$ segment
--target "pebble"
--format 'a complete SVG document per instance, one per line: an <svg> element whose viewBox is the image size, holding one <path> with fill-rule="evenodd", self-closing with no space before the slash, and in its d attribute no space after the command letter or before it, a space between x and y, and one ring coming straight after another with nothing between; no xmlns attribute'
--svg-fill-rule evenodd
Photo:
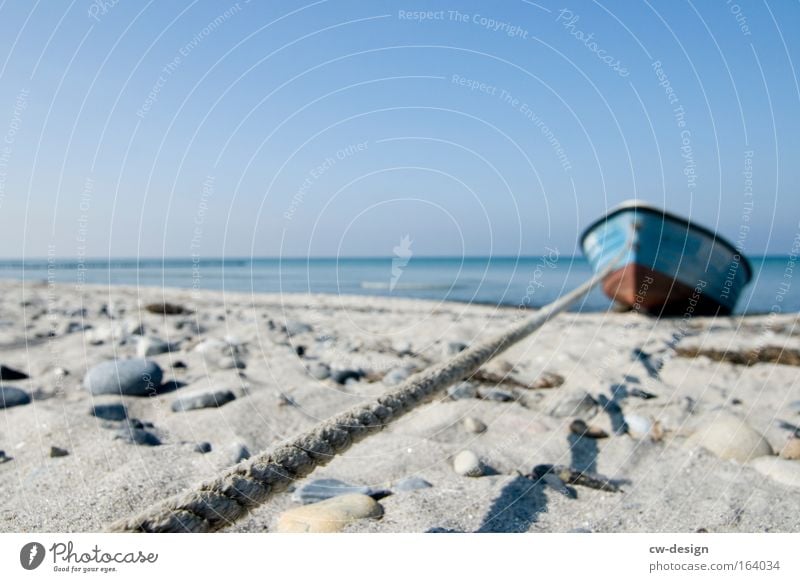
<svg viewBox="0 0 800 582"><path fill-rule="evenodd" d="M111 421L122 421L128 418L128 414L127 407L121 403L114 403L112 404L99 404L92 407L90 414L101 419Z"/></svg>
<svg viewBox="0 0 800 582"><path fill-rule="evenodd" d="M423 478L412 476L412 477L408 477L400 481L394 485L393 490L400 492L409 492L422 489L431 488L434 486Z"/></svg>
<svg viewBox="0 0 800 582"><path fill-rule="evenodd" d="M341 531L348 524L360 519L371 518L375 519L383 516L383 507L372 498L366 495L356 493L354 494L342 495L316 503L305 505L288 510L279 517L277 524L276 531L280 533L325 533Z"/></svg>
<svg viewBox="0 0 800 582"><path fill-rule="evenodd" d="M478 394L482 399L500 402L507 402L517 400L513 392L499 388L493 387L480 387L478 390Z"/></svg>
<svg viewBox="0 0 800 582"><path fill-rule="evenodd" d="M149 396L157 393L163 377L162 369L153 361L141 359L129 359L127 360L113 360L104 362L93 367L85 376L83 384L85 388L95 395L104 394L111 394L137 396Z"/></svg>
<svg viewBox="0 0 800 582"><path fill-rule="evenodd" d="M350 380L359 380L364 375L360 370L344 369L340 369L331 371L330 378L335 382L341 385L346 384Z"/></svg>
<svg viewBox="0 0 800 582"><path fill-rule="evenodd" d="M332 374L328 365L320 362L316 362L309 365L307 369L309 374L314 378L318 380L322 380L327 379Z"/></svg>
<svg viewBox="0 0 800 582"><path fill-rule="evenodd" d="M791 460L800 460L800 438L795 437L788 439L780 451L779 456L784 459Z"/></svg>
<svg viewBox="0 0 800 582"><path fill-rule="evenodd" d="M145 310L150 313L162 315L186 315L194 312L182 305L165 302L163 303L153 303L145 305Z"/></svg>
<svg viewBox="0 0 800 582"><path fill-rule="evenodd" d="M447 389L447 393L450 398L454 400L469 399L476 398L478 393L477 387L473 384L465 381L450 387Z"/></svg>
<svg viewBox="0 0 800 582"><path fill-rule="evenodd" d="M458 341L453 341L445 343L444 350L445 356L452 356L457 354L468 348L468 344Z"/></svg>
<svg viewBox="0 0 800 582"><path fill-rule="evenodd" d="M463 421L463 425L466 430L471 433L479 434L485 432L487 429L487 425L480 420L476 418L472 417L466 417Z"/></svg>
<svg viewBox="0 0 800 582"><path fill-rule="evenodd" d="M323 479L317 479L304 484L295 490L292 495L292 500L301 503L305 505L322 501L338 496L357 493L358 494L373 496L375 492L369 486L361 486L351 485L347 483L336 479L325 478Z"/></svg>
<svg viewBox="0 0 800 582"><path fill-rule="evenodd" d="M49 455L51 458L55 458L64 457L69 455L69 451L65 449L55 446L51 446Z"/></svg>
<svg viewBox="0 0 800 582"><path fill-rule="evenodd" d="M556 373L546 371L535 380L530 386L533 389L543 389L559 387L564 383L565 379L564 377Z"/></svg>
<svg viewBox="0 0 800 582"><path fill-rule="evenodd" d="M599 407L598 402L589 394L585 392L568 394L561 398L551 410L549 415L559 418L576 417L586 421L594 417L598 413Z"/></svg>
<svg viewBox="0 0 800 582"><path fill-rule="evenodd" d="M755 458L774 454L772 448L763 436L736 416L726 413L713 413L704 417L699 429L687 439L686 446L698 446L703 447L722 459L733 460L743 463Z"/></svg>
<svg viewBox="0 0 800 582"><path fill-rule="evenodd" d="M205 454L211 452L212 448L211 444L207 442L203 442L194 444L193 451L201 454Z"/></svg>
<svg viewBox="0 0 800 582"><path fill-rule="evenodd" d="M630 414L632 415L625 415L624 419L626 427L626 432L632 437L638 439L642 439L650 436L653 426L652 421L648 418L643 416Z"/></svg>
<svg viewBox="0 0 800 582"><path fill-rule="evenodd" d="M236 464L244 460L249 459L251 455L249 450L245 445L240 443L235 443L230 449L229 459L231 464Z"/></svg>
<svg viewBox="0 0 800 582"><path fill-rule="evenodd" d="M463 476L474 477L478 477L482 476L484 472L484 468L479 458L473 451L465 450L456 455L453 460L453 467L456 473Z"/></svg>
<svg viewBox="0 0 800 582"><path fill-rule="evenodd" d="M0 380L7 381L21 380L29 378L28 375L15 369L8 367L4 365L0 365Z"/></svg>
<svg viewBox="0 0 800 582"><path fill-rule="evenodd" d="M600 428L589 425L584 421L580 419L575 419L570 425L570 431L574 434L581 437L586 437L596 439L601 439L608 438L609 434Z"/></svg>
<svg viewBox="0 0 800 582"><path fill-rule="evenodd" d="M396 368L391 370L385 374L382 380L383 384L389 386L394 386L399 384L406 380L411 374L411 370L407 367L402 367L400 368Z"/></svg>
<svg viewBox="0 0 800 582"><path fill-rule="evenodd" d="M117 431L114 438L133 444L145 446L156 446L161 445L160 439L153 433L142 428L136 428L129 426L130 427L123 428Z"/></svg>
<svg viewBox="0 0 800 582"><path fill-rule="evenodd" d="M751 461L750 465L762 474L778 482L788 486L800 488L800 462L773 457L764 456Z"/></svg>
<svg viewBox="0 0 800 582"><path fill-rule="evenodd" d="M13 458L6 455L5 451L4 450L0 450L0 464L2 464L11 461Z"/></svg>
<svg viewBox="0 0 800 582"><path fill-rule="evenodd" d="M171 345L159 338L152 336L139 336L136 346L137 357L144 358L157 355L171 351Z"/></svg>
<svg viewBox="0 0 800 582"><path fill-rule="evenodd" d="M172 402L171 408L173 412L182 412L199 409L220 407L232 401L236 398L233 392L225 389L209 392L190 394L181 397Z"/></svg>
<svg viewBox="0 0 800 582"><path fill-rule="evenodd" d="M301 321L295 320L287 320L284 326L284 330L287 335L291 337L299 334L306 333L313 331L313 327Z"/></svg>
<svg viewBox="0 0 800 582"><path fill-rule="evenodd" d="M31 402L31 397L27 392L18 388L7 386L2 386L0 389L0 409L13 407L14 406L25 405Z"/></svg>

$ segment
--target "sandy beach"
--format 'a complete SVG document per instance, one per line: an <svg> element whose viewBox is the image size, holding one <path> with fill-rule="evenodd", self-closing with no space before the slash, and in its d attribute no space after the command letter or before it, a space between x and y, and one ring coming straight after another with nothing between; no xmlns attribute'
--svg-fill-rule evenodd
<svg viewBox="0 0 800 582"><path fill-rule="evenodd" d="M800 424L799 336L797 314L658 320L635 314L566 313L487 365L476 378L400 419L358 445L228 530L247 532L276 531L282 514L300 506L298 490L316 479L338 479L377 499L383 517L347 520L339 529L358 532L498 531L517 532L797 532L800 512L800 462L792 425ZM100 531L113 522L210 477L229 466L359 402L369 401L409 375L444 359L520 317L518 309L399 299L316 295L257 295L169 289L87 286L5 281L0 284L0 352L6 408L0 411L0 529L4 531ZM100 364L144 357L164 376L142 396L103 394L101 371L87 381L87 374ZM537 479L532 470L539 465L563 465L578 474L600 477L616 489L603 490L554 476ZM472 477L453 460L467 450L480 461Z"/></svg>

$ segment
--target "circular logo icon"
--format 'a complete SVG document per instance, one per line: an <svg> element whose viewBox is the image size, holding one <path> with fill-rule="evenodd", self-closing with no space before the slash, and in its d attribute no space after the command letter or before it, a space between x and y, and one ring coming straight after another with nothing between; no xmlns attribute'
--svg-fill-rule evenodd
<svg viewBox="0 0 800 582"><path fill-rule="evenodd" d="M20 552L20 562L23 568L27 570L33 570L40 566L45 557L45 549L43 545L37 542L30 542L23 546Z"/></svg>

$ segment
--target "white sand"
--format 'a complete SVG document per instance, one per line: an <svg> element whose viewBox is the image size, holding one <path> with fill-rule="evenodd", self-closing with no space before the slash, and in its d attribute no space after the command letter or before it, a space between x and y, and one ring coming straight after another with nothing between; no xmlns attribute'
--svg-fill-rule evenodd
<svg viewBox="0 0 800 582"><path fill-rule="evenodd" d="M388 389L378 380L387 370L410 362L423 367L444 357L444 343L457 340L468 343L518 317L516 310L448 303L357 297L252 295L174 290L60 286L6 281L0 284L0 363L28 373L31 379L4 383L31 391L35 402L0 411L0 447L13 460L0 464L0 531L93 531L214 474L230 463L231 447L240 442L253 452L267 448L335 413ZM703 414L725 409L743 418L778 450L790 434L776 419L800 425L800 415L789 404L800 399L798 367L770 364L747 367L697 358L670 357L673 334L681 334L678 344L735 349L764 345L800 348L796 316L657 321L632 314L565 314L499 359L514 366L513 378L528 383L547 370L566 377L563 386L547 390L512 389L521 397L518 402L443 399L419 408L311 476L336 478L357 485L389 486L408 475L426 478L435 487L383 498L384 518L353 523L348 531L422 532L434 529L465 531L697 531L797 531L800 524L800 490L772 480L751 468L683 445ZM559 418L548 414L562 399L580 391L609 396L615 383L657 394L653 400L630 397L620 401L624 413L657 419L666 432L661 442L624 435L583 443L582 458L596 454L596 472L625 482L622 493L608 493L578 486L576 500L519 476L540 463L572 463L568 426L573 417ZM188 384L174 392L151 398L123 397L131 416L153 423L164 444L155 448L114 441L114 430L88 413L92 404L121 401L113 396L92 397L81 385L87 369L104 360L134 356L137 343L125 334L142 323L145 333L177 344L177 351L152 357L165 370L165 378ZM238 399L220 408L173 413L169 405L180 394L211 387L232 389ZM224 369L192 348L205 339L227 337L243 345L246 370ZM309 377L304 366L317 360L366 370L370 379L344 387ZM231 529L235 531L270 531L282 510L294 505L288 492ZM497 474L476 478L461 477L452 470L451 457L466 448L475 451ZM630 356L636 347L665 359L660 379L649 378L642 364ZM286 319L304 321L314 329L290 340L308 349L300 359L280 328ZM164 300L194 309L195 315L162 316L147 313L140 306ZM460 424L464 416L476 416L489 426L483 435L468 434ZM589 423L611 431L610 416L601 411ZM208 441L214 449L206 455L193 451L193 443ZM49 458L51 445L68 449L66 458ZM90 325L92 329L65 333L69 322ZM398 355L406 343L420 356ZM282 406L280 392L297 402ZM58 367L70 371L62 380L55 372ZM100 313L104 304L116 319ZM502 373L502 361L488 367ZM188 368L171 368L179 360Z"/></svg>

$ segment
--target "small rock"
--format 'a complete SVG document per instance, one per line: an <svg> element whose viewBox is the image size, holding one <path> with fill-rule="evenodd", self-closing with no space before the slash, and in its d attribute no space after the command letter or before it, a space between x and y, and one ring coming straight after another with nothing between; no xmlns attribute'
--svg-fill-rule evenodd
<svg viewBox="0 0 800 582"><path fill-rule="evenodd" d="M69 452L65 449L55 446L51 446L49 456L52 458L64 457L69 455Z"/></svg>
<svg viewBox="0 0 800 582"><path fill-rule="evenodd" d="M153 433L142 428L134 428L130 426L117 431L114 438L133 444L145 446L156 446L161 445L160 439Z"/></svg>
<svg viewBox="0 0 800 582"><path fill-rule="evenodd" d="M392 349L396 355L400 357L413 355L412 345L409 341L398 340L392 344Z"/></svg>
<svg viewBox="0 0 800 582"><path fill-rule="evenodd" d="M655 394L648 392L638 388L631 388L627 391L631 396L639 398L646 400L658 398Z"/></svg>
<svg viewBox="0 0 800 582"><path fill-rule="evenodd" d="M326 379L330 376L331 372L329 366L323 363L319 362L315 362L310 364L307 369L309 374L314 378L318 380L322 380Z"/></svg>
<svg viewBox="0 0 800 582"><path fill-rule="evenodd" d="M508 402L516 400L514 393L510 391L495 387L480 387L478 390L478 394L482 399L487 400L501 402Z"/></svg>
<svg viewBox="0 0 800 582"><path fill-rule="evenodd" d="M137 357L144 358L170 352L172 348L170 345L159 338L151 336L139 336L136 345Z"/></svg>
<svg viewBox="0 0 800 582"><path fill-rule="evenodd" d="M232 391L225 389L211 392L188 394L177 399L172 403L171 408L173 412L182 412L199 409L220 407L232 401L236 398Z"/></svg>
<svg viewBox="0 0 800 582"><path fill-rule="evenodd" d="M549 415L559 418L576 417L586 421L592 418L598 413L599 407L598 402L589 394L585 392L578 392L563 396L551 410Z"/></svg>
<svg viewBox="0 0 800 582"><path fill-rule="evenodd" d="M545 371L529 386L533 389L545 389L559 387L564 383L565 379L564 377L556 373Z"/></svg>
<svg viewBox="0 0 800 582"><path fill-rule="evenodd" d="M194 444L193 451L201 454L205 454L211 452L212 448L211 444L207 442L203 442Z"/></svg>
<svg viewBox="0 0 800 582"><path fill-rule="evenodd" d="M478 393L477 387L473 384L465 381L455 385L447 389L447 393L450 398L454 400L469 399L476 398Z"/></svg>
<svg viewBox="0 0 800 582"><path fill-rule="evenodd" d="M127 360L111 360L97 365L88 372L83 383L84 387L94 395L107 394L138 396L149 396L157 393L164 374L158 364L149 360L139 359L129 359Z"/></svg>
<svg viewBox="0 0 800 582"><path fill-rule="evenodd" d="M791 460L800 460L800 438L795 437L788 439L780 451L779 456L784 459Z"/></svg>
<svg viewBox="0 0 800 582"><path fill-rule="evenodd" d="M280 533L324 533L341 531L345 526L354 521L367 518L380 518L383 514L383 508L373 498L366 495L356 494L341 495L327 500L291 509L283 513L278 520L276 531Z"/></svg>
<svg viewBox="0 0 800 582"><path fill-rule="evenodd" d="M350 380L354 380L358 381L364 375L360 370L344 369L340 369L338 370L333 370L330 375L331 379L335 382L341 385L346 384Z"/></svg>
<svg viewBox="0 0 800 582"><path fill-rule="evenodd" d="M92 415L103 420L114 421L124 421L128 416L127 407L121 403L114 403L112 404L102 404L94 405L90 413Z"/></svg>
<svg viewBox="0 0 800 582"><path fill-rule="evenodd" d="M303 322L295 320L287 320L283 328L285 333L290 337L313 331L313 328L309 325Z"/></svg>
<svg viewBox="0 0 800 582"><path fill-rule="evenodd" d="M25 405L31 402L31 398L29 394L23 390L14 387L6 386L0 386L0 409L8 408L16 406Z"/></svg>
<svg viewBox="0 0 800 582"><path fill-rule="evenodd" d="M6 455L5 451L1 450L0 451L0 464L2 464L11 461L13 458Z"/></svg>
<svg viewBox="0 0 800 582"><path fill-rule="evenodd" d="M650 436L653 426L653 422L648 418L638 415L625 415L624 419L628 434L634 438L638 439L642 439Z"/></svg>
<svg viewBox="0 0 800 582"><path fill-rule="evenodd" d="M457 354L468 348L468 344L458 341L452 341L446 343L444 347L444 352L445 356L452 356Z"/></svg>
<svg viewBox="0 0 800 582"><path fill-rule="evenodd" d="M424 479L412 476L404 479L394 485L393 490L400 492L409 492L433 487L433 485Z"/></svg>
<svg viewBox="0 0 800 582"><path fill-rule="evenodd" d="M162 303L153 303L145 305L145 310L150 313L162 315L183 315L192 314L193 311L181 305L166 302Z"/></svg>
<svg viewBox="0 0 800 582"><path fill-rule="evenodd" d="M749 464L762 474L765 475L778 482L793 487L800 487L800 462L774 457L764 456L752 460Z"/></svg>
<svg viewBox="0 0 800 582"><path fill-rule="evenodd" d="M406 367L392 369L387 373L386 373L382 379L383 384L389 386L394 386L399 384L406 380L411 374L411 370Z"/></svg>
<svg viewBox="0 0 800 582"><path fill-rule="evenodd" d="M463 421L463 425L466 430L471 433L479 434L485 432L487 429L487 425L480 420L476 418L472 417L466 417Z"/></svg>
<svg viewBox="0 0 800 582"><path fill-rule="evenodd" d="M27 374L6 366L4 365L0 365L0 380L7 381L21 380L29 378Z"/></svg>
<svg viewBox="0 0 800 582"><path fill-rule="evenodd" d="M292 500L301 503L305 505L322 501L338 496L357 493L358 494L373 496L375 492L369 487L352 485L336 479L317 479L304 484L295 490L292 495Z"/></svg>
<svg viewBox="0 0 800 582"><path fill-rule="evenodd" d="M247 447L244 444L238 443L233 445L230 449L230 453L229 458L231 464L236 464L244 460L249 459L251 455Z"/></svg>
<svg viewBox="0 0 800 582"><path fill-rule="evenodd" d="M297 345L296 347L295 345L295 352L298 357L302 357L306 354L306 350L305 346L301 345Z"/></svg>
<svg viewBox="0 0 800 582"><path fill-rule="evenodd" d="M581 437L586 437L596 439L601 439L608 438L608 433L597 427L589 425L584 421L580 419L575 419L570 425L570 431L574 434Z"/></svg>
<svg viewBox="0 0 800 582"><path fill-rule="evenodd" d="M58 378L63 378L69 375L70 374L69 370L66 369L62 367L58 367L53 370L54 377L55 376Z"/></svg>
<svg viewBox="0 0 800 582"><path fill-rule="evenodd" d="M482 476L484 472L484 468L479 458L473 451L465 450L456 455L453 461L453 467L456 473L463 476L474 477L478 477Z"/></svg>
<svg viewBox="0 0 800 582"><path fill-rule="evenodd" d="M763 436L737 417L726 413L714 413L705 416L698 430L687 439L686 446L698 446L703 447L722 459L734 460L743 463L758 457L772 455L772 448Z"/></svg>

